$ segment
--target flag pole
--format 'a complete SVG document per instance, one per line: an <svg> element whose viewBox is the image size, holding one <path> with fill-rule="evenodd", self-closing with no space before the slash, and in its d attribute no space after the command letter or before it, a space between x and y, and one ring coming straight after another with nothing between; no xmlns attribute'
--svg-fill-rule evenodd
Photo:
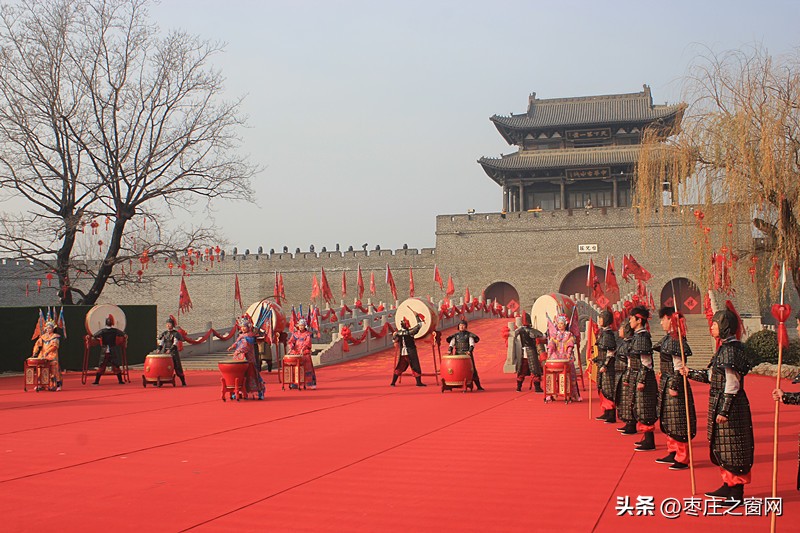
<svg viewBox="0 0 800 533"><path fill-rule="evenodd" d="M689 460L691 491L693 497L696 493L696 482L694 469L692 440L691 429L691 422L689 410L688 379L686 375L683 375L684 403L687 428L687 439ZM674 283L674 278L670 280L673 296L673 305L676 318L676 323L678 335L678 341L680 349L682 365L685 369L687 364L683 341L683 337L686 332L681 332L680 319L678 316L678 305ZM670 392L665 391L667 395Z"/></svg>
<svg viewBox="0 0 800 533"><path fill-rule="evenodd" d="M785 321L790 312L789 306L784 306L784 296L786 281L786 261L784 260L782 267L781 287L780 296L780 306L776 313L775 305L772 311L774 316L779 319L778 336L778 356L776 378L776 389L780 389L780 385L782 366L783 344L781 339L785 331ZM773 450L772 491L772 498L775 499L777 495L778 453L778 436L779 424L780 400L775 400L774 425ZM770 529L771 533L776 532L776 527L777 513L773 510L771 514L770 525Z"/></svg>

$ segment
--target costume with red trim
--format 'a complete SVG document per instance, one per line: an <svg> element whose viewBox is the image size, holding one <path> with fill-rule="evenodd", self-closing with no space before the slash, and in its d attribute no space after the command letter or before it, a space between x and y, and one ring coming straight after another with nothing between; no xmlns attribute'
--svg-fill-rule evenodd
<svg viewBox="0 0 800 533"><path fill-rule="evenodd" d="M393 333L392 337L399 350L397 361L390 386L395 386L400 375L410 367L415 378L417 386L426 386L421 380L422 373L415 341L415 335L420 331L422 323L419 316L416 316L417 323L414 327L410 327L409 320L404 318L401 322L401 327Z"/></svg>
<svg viewBox="0 0 800 533"><path fill-rule="evenodd" d="M107 327L102 329L94 335L94 339L99 339L101 343L101 348L100 363L93 384L97 385L104 374L108 365L111 365L113 373L116 374L119 384L124 384L120 362L120 347L118 344L118 339L125 339L125 333L114 327L114 319L112 315L108 315L105 322Z"/></svg>
<svg viewBox="0 0 800 533"><path fill-rule="evenodd" d="M160 334L158 338L159 346L157 350L160 353L168 353L171 355L176 375L180 378L183 386L187 386L181 360L179 353L182 349L184 337L176 327L176 319L171 315L166 321L167 325L167 329Z"/></svg>
<svg viewBox="0 0 800 533"><path fill-rule="evenodd" d="M289 337L287 345L289 353L302 355L305 377L304 383L310 388L315 389L317 385L315 370L311 356L312 352L312 331L305 329L306 323L306 319L301 319L297 322L297 326ZM290 389L298 386L291 384ZM299 329L301 325L304 329Z"/></svg>
<svg viewBox="0 0 800 533"><path fill-rule="evenodd" d="M514 331L514 340L519 339L521 350L513 350L513 361L516 371L517 391L521 391L525 377L530 376L533 384L537 393L542 393L541 382L543 372L541 364L540 358L546 358L546 338L544 333L532 327L527 323Z"/></svg>
<svg viewBox="0 0 800 533"><path fill-rule="evenodd" d="M48 319L44 325L44 333L40 334L35 343L33 348L32 357L38 358L48 359L49 373L41 375L41 382L36 384L36 389L39 390L46 388L49 390L60 391L62 386L62 379L59 361L59 350L61 337L56 332L57 325L54 320Z"/></svg>

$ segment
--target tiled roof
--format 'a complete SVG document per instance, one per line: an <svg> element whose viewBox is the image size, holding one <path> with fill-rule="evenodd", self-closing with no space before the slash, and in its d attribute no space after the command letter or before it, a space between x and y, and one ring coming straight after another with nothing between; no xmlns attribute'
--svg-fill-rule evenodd
<svg viewBox="0 0 800 533"><path fill-rule="evenodd" d="M686 106L684 104L664 105L653 105L650 90L646 87L644 92L636 93L569 98L543 99L536 99L535 94L530 97L528 113L508 116L494 115L491 119L498 129L507 128L518 130L532 130L565 126L582 126L627 123L646 123L674 116Z"/></svg>
<svg viewBox="0 0 800 533"><path fill-rule="evenodd" d="M592 148L535 150L512 153L498 158L481 157L478 161L488 173L490 169L502 171L552 169L621 164L636 164L641 149L641 145Z"/></svg>

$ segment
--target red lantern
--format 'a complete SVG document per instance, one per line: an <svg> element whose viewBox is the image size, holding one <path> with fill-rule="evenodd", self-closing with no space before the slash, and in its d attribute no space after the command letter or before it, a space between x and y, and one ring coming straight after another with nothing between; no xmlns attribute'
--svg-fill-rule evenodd
<svg viewBox="0 0 800 533"><path fill-rule="evenodd" d="M107 232L108 228L111 219L107 216L106 215L105 222L105 228Z"/></svg>
<svg viewBox="0 0 800 533"><path fill-rule="evenodd" d="M174 266L173 262L171 260L168 264L168 267L170 271L170 275L172 274L172 270Z"/></svg>
<svg viewBox="0 0 800 533"><path fill-rule="evenodd" d="M758 257L756 255L752 255L754 256L751 256L751 261L754 265L755 264L758 262Z"/></svg>
<svg viewBox="0 0 800 533"><path fill-rule="evenodd" d="M98 232L97 228L99 227L99 223L95 220L92 220L90 224L91 228L92 228L91 233L92 235L96 235Z"/></svg>
<svg viewBox="0 0 800 533"><path fill-rule="evenodd" d="M41 279L37 279L37 293L40 293L41 288L42 284L42 280Z"/></svg>
<svg viewBox="0 0 800 533"><path fill-rule="evenodd" d="M751 282L754 283L755 283L755 276L756 270L755 266L751 266L748 270L749 273L751 278Z"/></svg>
<svg viewBox="0 0 800 533"><path fill-rule="evenodd" d="M98 243L100 252L102 252L103 240L98 240Z"/></svg>
<svg viewBox="0 0 800 533"><path fill-rule="evenodd" d="M710 227L705 227L703 228L705 235L706 233L706 235L710 233L711 229Z"/></svg>
<svg viewBox="0 0 800 533"><path fill-rule="evenodd" d="M218 246L216 246L215 251L216 255L220 256L221 248Z"/></svg>
<svg viewBox="0 0 800 533"><path fill-rule="evenodd" d="M138 270L136 274L137 274L138 280L139 281L143 280L142 279L143 272L142 270Z"/></svg>
<svg viewBox="0 0 800 533"><path fill-rule="evenodd" d="M48 272L45 276L48 282L48 287L52 286L51 285L51 282L53 278L54 277L52 273Z"/></svg>

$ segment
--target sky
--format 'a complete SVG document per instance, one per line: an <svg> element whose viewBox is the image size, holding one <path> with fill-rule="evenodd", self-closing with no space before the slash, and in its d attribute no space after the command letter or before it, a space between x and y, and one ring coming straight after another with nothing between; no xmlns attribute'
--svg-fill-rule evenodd
<svg viewBox="0 0 800 533"><path fill-rule="evenodd" d="M530 92L548 98L639 92L648 83L656 104L681 102L684 74L700 53L764 45L774 56L792 52L800 44L795 26L800 17L800 1L556 1L326 1L164 0L150 9L154 21L164 30L178 28L228 45L213 61L226 77L226 97L246 96L242 109L249 118L242 151L264 169L255 177L253 204L217 202L212 215L231 247L301 250L341 247L421 248L435 246L435 215L501 211L501 188L486 176L476 159L514 152L488 120L493 114L525 113Z"/></svg>

